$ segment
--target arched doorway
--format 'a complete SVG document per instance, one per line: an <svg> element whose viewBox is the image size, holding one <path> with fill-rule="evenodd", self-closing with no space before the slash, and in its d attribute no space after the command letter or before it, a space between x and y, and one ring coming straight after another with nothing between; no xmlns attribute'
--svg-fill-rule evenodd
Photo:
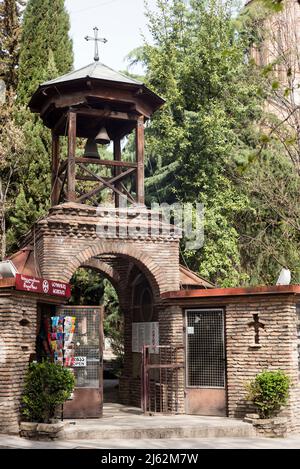
<svg viewBox="0 0 300 469"><path fill-rule="evenodd" d="M159 298L154 279L150 282L151 275L147 269L130 256L111 254L104 254L100 256L95 256L85 262L74 272L71 282L73 286L73 296L70 303L72 315L77 316L78 332L75 345L76 364L81 357L82 367L75 368L76 386L85 390L80 389L74 397L78 402L66 405L66 415L73 418L85 417L79 406L87 404L96 410L86 416L91 417L100 417L102 413L97 411L105 402L115 402L141 408L141 393L142 367L141 351L133 348L133 339L132 334L133 324L147 323L159 320L155 299ZM113 319L109 295L112 291L117 303L113 305L119 309ZM111 364L107 358L107 351L104 346L111 345L112 351ZM78 275L78 272L86 272L86 277ZM95 331L98 331L99 341L95 336ZM102 331L104 331L104 336L102 341ZM85 347L81 345L85 340ZM90 404L95 401L94 407Z"/></svg>

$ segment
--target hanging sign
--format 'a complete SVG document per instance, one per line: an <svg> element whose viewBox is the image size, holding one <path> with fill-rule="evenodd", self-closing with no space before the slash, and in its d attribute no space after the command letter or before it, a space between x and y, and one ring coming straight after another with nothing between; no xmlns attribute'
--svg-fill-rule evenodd
<svg viewBox="0 0 300 469"><path fill-rule="evenodd" d="M71 285L63 282L34 277L21 274L16 274L16 281L15 286L17 290L25 291L35 293L40 293L52 296L57 296L66 298L70 298L71 294Z"/></svg>
<svg viewBox="0 0 300 469"><path fill-rule="evenodd" d="M159 345L159 322L146 322L144 323L132 323L132 352L142 352L144 345L154 346L150 348L150 353L158 353L158 349L154 349Z"/></svg>

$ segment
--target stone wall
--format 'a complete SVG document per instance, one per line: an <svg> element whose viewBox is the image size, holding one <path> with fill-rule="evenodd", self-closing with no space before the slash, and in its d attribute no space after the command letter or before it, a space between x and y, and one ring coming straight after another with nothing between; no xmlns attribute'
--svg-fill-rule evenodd
<svg viewBox="0 0 300 469"><path fill-rule="evenodd" d="M178 362L183 365L184 363L184 343L183 320L183 316L182 309L177 306L170 306L167 308L161 308L159 315L160 341L161 345L170 345L174 347L178 347L177 358ZM174 381L173 386L177 388L178 411L179 415L185 413L185 401L184 392L185 388L184 367L181 367L174 376Z"/></svg>
<svg viewBox="0 0 300 469"><path fill-rule="evenodd" d="M36 298L29 294L23 294L10 290L0 290L0 432L10 433L14 433L18 432L20 401L22 391L24 376L29 362L30 354L35 353L36 323L37 315Z"/></svg>
<svg viewBox="0 0 300 469"><path fill-rule="evenodd" d="M273 296L257 296L237 299L226 305L226 337L228 413L229 417L243 418L245 414L254 411L246 400L246 393L245 384L253 379L256 374L264 370L283 370L290 376L293 384L290 395L289 404L281 414L288 417L290 430L295 429L300 416L300 403L298 369L296 313L295 297ZM264 326L259 332L259 344L254 344L253 314L258 314L259 320Z"/></svg>

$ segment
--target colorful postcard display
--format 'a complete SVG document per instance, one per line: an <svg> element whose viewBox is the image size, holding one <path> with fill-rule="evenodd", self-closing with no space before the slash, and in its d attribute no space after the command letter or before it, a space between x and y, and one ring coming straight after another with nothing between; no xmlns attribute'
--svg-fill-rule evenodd
<svg viewBox="0 0 300 469"><path fill-rule="evenodd" d="M76 318L69 316L54 316L50 318L52 322L51 343L51 348L53 352L54 362L61 364L62 366L71 367L74 365L74 359L75 347L73 341L73 337L75 332L75 328Z"/></svg>

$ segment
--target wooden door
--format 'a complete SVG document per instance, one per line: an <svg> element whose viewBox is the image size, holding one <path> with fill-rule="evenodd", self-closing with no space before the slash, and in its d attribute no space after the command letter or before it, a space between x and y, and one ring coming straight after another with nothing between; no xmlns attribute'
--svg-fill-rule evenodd
<svg viewBox="0 0 300 469"><path fill-rule="evenodd" d="M63 306L58 309L57 313L61 316L72 316L76 317L76 324L74 337L75 357L75 363L73 369L75 376L75 389L72 398L65 403L63 409L63 414L64 418L98 418L102 416L103 412L103 307L85 306Z"/></svg>
<svg viewBox="0 0 300 469"><path fill-rule="evenodd" d="M215 308L213 309L190 309L185 311L186 361L186 413L190 414L220 416L226 416L227 411L226 407L225 358L224 333L224 310Z"/></svg>

